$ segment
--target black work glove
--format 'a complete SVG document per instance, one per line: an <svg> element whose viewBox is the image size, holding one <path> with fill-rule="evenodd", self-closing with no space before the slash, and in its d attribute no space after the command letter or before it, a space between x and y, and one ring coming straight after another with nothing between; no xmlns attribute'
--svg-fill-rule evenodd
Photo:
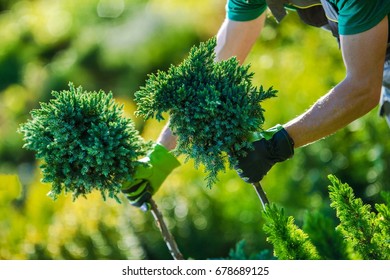
<svg viewBox="0 0 390 280"><path fill-rule="evenodd" d="M294 142L287 132L280 124L270 129L252 134L254 138L252 142L253 150L248 149L246 156L238 158L238 163L235 168L240 177L245 181L249 183L256 183L262 180L263 178L275 163L284 161L292 157L294 153Z"/></svg>

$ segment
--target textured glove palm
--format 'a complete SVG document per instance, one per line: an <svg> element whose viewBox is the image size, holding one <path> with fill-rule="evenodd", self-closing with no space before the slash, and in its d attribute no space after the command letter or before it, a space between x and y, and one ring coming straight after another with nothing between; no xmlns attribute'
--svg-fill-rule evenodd
<svg viewBox="0 0 390 280"><path fill-rule="evenodd" d="M265 131L254 133L252 142L253 150L248 150L246 156L238 159L238 163L235 168L241 178L248 183L255 183L261 181L275 163L284 161L293 156L294 152L294 145L293 141L286 131L281 125L278 125Z"/></svg>
<svg viewBox="0 0 390 280"><path fill-rule="evenodd" d="M180 165L179 161L164 147L158 144L155 144L152 151L144 158L140 160L143 164L139 165L136 170L132 180L123 184L122 191L125 194L131 205L142 208L140 209L146 210L150 208L150 206L148 202L152 195L157 192L163 182L172 171L174 169Z"/></svg>

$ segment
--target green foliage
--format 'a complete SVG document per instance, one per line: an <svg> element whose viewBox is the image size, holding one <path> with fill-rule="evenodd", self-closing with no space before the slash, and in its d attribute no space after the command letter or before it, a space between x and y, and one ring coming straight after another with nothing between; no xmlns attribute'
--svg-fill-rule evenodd
<svg viewBox="0 0 390 280"><path fill-rule="evenodd" d="M249 139L251 132L258 131L264 122L263 109L260 104L263 100L275 96L276 91L271 88L264 92L263 87L257 88L252 85L253 73L249 72L249 66L240 66L238 60L234 58L219 62L215 62L215 53L216 39L213 38L191 49L187 58L179 66L171 66L166 72L160 71L155 74L151 74L143 87L135 93L135 99L138 105L137 115L141 115L146 119L155 117L159 120L163 119L163 112L170 112L170 128L178 137L177 145L175 149L175 153L187 155L187 159L194 159L196 167L204 163L208 176L208 186L215 184L218 171L225 171L226 161L232 166L237 162L237 157L244 154L243 148L250 148Z"/></svg>
<svg viewBox="0 0 390 280"><path fill-rule="evenodd" d="M246 251L245 252L246 242L245 240L241 240L236 244L235 248L230 250L229 255L227 258L222 258L225 260L264 260L275 259L275 258L270 251L266 249L256 254L254 254L248 255Z"/></svg>
<svg viewBox="0 0 390 280"><path fill-rule="evenodd" d="M315 246L311 242L308 235L295 225L293 216L287 217L284 213L284 209L277 207L274 203L266 206L266 210L264 213L265 223L263 228L267 235L267 240L274 245L274 254L278 259L293 260L311 260L320 258Z"/></svg>
<svg viewBox="0 0 390 280"><path fill-rule="evenodd" d="M63 191L73 193L74 198L90 193L94 189L99 190L105 200L107 192L109 197L117 199L117 195L120 191L122 183L129 179L137 164L141 164L135 161L145 153L146 147L130 119L122 117L123 108L117 105L113 99L112 93L106 94L102 91L96 92L86 92L81 87L75 88L70 82L68 90L52 93L54 98L47 103L41 103L41 108L33 110L31 114L32 118L27 122L21 125L20 132L24 134L25 148L35 151L37 158L43 160L41 167L43 175L43 182L52 183L51 197L55 199Z"/></svg>
<svg viewBox="0 0 390 280"><path fill-rule="evenodd" d="M275 257L279 259L296 260L302 259L306 260L319 259L361 259L372 260L377 259L386 260L390 259L390 213L389 206L385 204L375 204L376 213L370 211L371 206L363 204L361 199L356 198L351 187L347 184L343 184L334 175L328 175L333 185L329 187L329 195L331 199L331 207L336 208L336 214L341 223L336 227L334 222L330 217L319 212L307 213L303 227L304 231L296 226L293 217L284 215L284 209L272 204L268 205L263 215L265 220L263 228L267 236L267 240L273 245ZM245 241L241 241L236 246L235 250L231 250L228 259L249 259L244 250ZM385 201L388 197L388 193L383 193Z"/></svg>
<svg viewBox="0 0 390 280"><path fill-rule="evenodd" d="M337 228L344 236L349 246L353 251L358 253L364 259L390 259L390 212L388 207L384 204L376 204L375 207L378 212L377 214L371 211L371 206L363 203L360 198L356 198L351 187L347 184L343 184L334 176L328 176L333 185L329 187L331 201L331 205L336 211L341 223Z"/></svg>
<svg viewBox="0 0 390 280"><path fill-rule="evenodd" d="M224 1L194 0L123 0L123 13L114 18L101 17L97 12L106 6L117 7L118 1L87 0L83 1L64 0L60 1L37 0L33 1L7 1L0 16L0 109L0 174L19 174L21 183L17 203L6 199L11 193L11 183L0 175L0 185L4 186L0 196L0 259L50 258L55 259L105 259L107 251L112 251L108 258L142 259L171 259L152 218L125 203L118 205L112 200L102 201L98 192L73 203L67 196L61 196L54 203L44 195L50 190L50 185L38 182L41 177L33 152L22 148L22 135L16 132L18 126L29 118L30 109L38 108L38 101L49 101L51 90L61 91L71 81L90 90L112 90L117 101L124 104L125 115L132 118L144 139L156 139L165 123L152 120L145 122L140 118L134 118L135 103L129 95L145 83L146 75L182 61L191 46L214 36L224 19ZM319 243L321 236L328 236L326 240L336 240L325 232L306 230L309 223L307 215L317 211L320 218L331 218L334 224L325 221L326 232L333 232L338 222L332 209L328 210L327 174L334 174L341 180L352 185L356 196L373 205L380 200L380 191L390 191L388 172L390 165L389 127L374 109L368 115L332 136L302 149L298 149L293 159L277 165L262 181L270 200L283 206L309 236L322 258L353 258L345 252L340 257L336 244L329 244L327 256ZM264 223L259 211L259 202L250 185L238 179L233 169L219 175L216 187L204 190L204 173L194 169L192 163L183 165L170 175L155 196L183 253L195 259L213 258L227 256L238 240L247 239L246 251L247 257L266 248L273 251L260 227ZM338 45L329 32L303 24L295 13L291 11L280 26L270 16L246 61L254 72L253 83L278 89L278 96L261 104L267 113L264 128L286 122L303 111L344 77L345 71ZM93 244L88 246L87 239L93 238ZM44 250L41 255L36 248ZM315 230L316 222L311 227Z"/></svg>
<svg viewBox="0 0 390 280"><path fill-rule="evenodd" d="M310 236L310 240L317 249L318 252L322 259L335 260L340 260L347 259L348 255L346 249L346 245L343 237L340 232L335 230L337 223L336 218L331 216L328 212L329 212L328 208L321 210L313 211L308 211L305 215L303 223L302 230Z"/></svg>
<svg viewBox="0 0 390 280"><path fill-rule="evenodd" d="M382 197L385 202L385 204L390 205L390 192L386 192L382 191L381 194Z"/></svg>
<svg viewBox="0 0 390 280"><path fill-rule="evenodd" d="M35 180L29 184L27 198L23 191L17 175L0 175L0 205L7 205L0 212L0 260L53 259L79 260L84 259L94 260L99 259L140 259L145 257L145 252L140 245L139 240L132 227L129 216L136 217L137 212L131 213L133 207L127 203L118 204L113 200L103 201L98 191L89 195L87 200L78 200L73 202L69 197L61 196L54 202L45 195L50 186L40 183L38 173Z"/></svg>
<svg viewBox="0 0 390 280"><path fill-rule="evenodd" d="M304 231L298 228L294 223L294 218L291 216L287 217L284 213L284 209L278 207L274 204L268 205L264 213L265 223L263 228L274 248L274 255L280 259L363 259L370 260L379 259L386 260L390 259L390 213L389 206L385 204L376 204L375 207L378 213L371 212L371 205L363 204L362 199L356 198L351 187L347 184L340 183L340 180L333 175L328 176L333 185L329 187L329 194L331 201L331 206L336 210L336 214L340 221L339 225L335 227L332 220L328 217L324 217L320 212L308 214L305 220ZM384 194L385 199L388 196Z"/></svg>

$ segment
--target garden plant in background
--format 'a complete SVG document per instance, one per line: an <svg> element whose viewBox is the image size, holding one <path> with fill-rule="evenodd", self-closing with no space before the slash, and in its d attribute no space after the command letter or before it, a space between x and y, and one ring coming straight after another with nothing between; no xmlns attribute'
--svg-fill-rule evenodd
<svg viewBox="0 0 390 280"><path fill-rule="evenodd" d="M390 260L390 193L385 192L381 193L386 203L376 203L374 212L369 204L364 204L360 198L356 198L352 189L348 184L340 182L335 176L328 176L333 185L329 187L330 193L331 207L335 209L338 217L340 221L340 225L336 228L344 237L348 245L348 249L356 254L358 258L369 260L370 259L375 259Z"/></svg>
<svg viewBox="0 0 390 280"><path fill-rule="evenodd" d="M126 182L132 180L136 166L146 164L138 160L141 157L146 156L151 144L144 142L130 119L123 117L123 107L115 103L112 93L107 94L103 91L95 92L86 92L81 87L75 88L70 82L68 90L52 93L54 98L47 103L41 103L41 108L31 111L32 119L21 125L20 132L24 134L25 148L35 151L37 159L42 160L40 167L42 170L43 182L51 183L52 189L49 196L55 199L62 193L72 192L74 200L81 196L85 196L95 190L99 190L104 200L107 196L120 202L118 195L122 192ZM150 197L149 201L152 212L171 253L176 258L182 258L175 241L169 231L154 201Z"/></svg>
<svg viewBox="0 0 390 280"><path fill-rule="evenodd" d="M268 205L266 210L263 215L265 219L265 223L263 227L268 237L267 240L274 246L274 256L280 259L294 260L299 259L309 260L316 259L353 259L376 260L390 260L390 201L389 193L383 193L385 203L375 205L375 211L371 211L371 206L363 203L361 199L355 197L353 190L348 184L340 182L338 178L332 175L328 175L332 184L329 188L329 194L331 201L331 207L335 210L340 223L335 229L336 234L330 231L331 227L328 223L324 222L324 217L322 213L317 213L314 218L307 219L304 227L311 229L309 234L295 225L293 216L286 217L283 209L274 204ZM329 254L329 246L336 246L337 257L334 253ZM327 233L321 236L321 232Z"/></svg>
<svg viewBox="0 0 390 280"><path fill-rule="evenodd" d="M283 208L273 203L267 205L263 215L265 221L263 228L269 242L273 247L272 253L267 250L263 250L256 254L247 255L245 248L246 244L245 240L238 242L235 248L231 250L227 259L234 260L264 260L268 259L291 260L390 260L390 193L382 192L384 203L376 203L374 212L369 204L364 204L360 198L355 197L353 190L348 184L342 182L334 175L327 176L332 184L328 189L332 207L336 212L338 222L325 214L326 211L307 212L302 228L298 227L293 216L287 216Z"/></svg>

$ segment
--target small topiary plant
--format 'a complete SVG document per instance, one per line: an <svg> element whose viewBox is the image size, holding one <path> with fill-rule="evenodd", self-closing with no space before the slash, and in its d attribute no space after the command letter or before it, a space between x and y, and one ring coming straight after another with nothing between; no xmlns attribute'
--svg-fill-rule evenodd
<svg viewBox="0 0 390 280"><path fill-rule="evenodd" d="M71 82L68 90L51 92L54 98L47 103L41 103L41 108L33 110L31 114L32 118L20 126L19 130L24 136L24 147L36 152L36 158L42 160L41 168L43 175L43 182L52 183L52 188L49 194L54 200L63 192L69 192L73 194L74 199L87 194L95 189L99 190L104 199L108 196L119 201L117 194L121 191L122 183L130 179L138 163L137 159L145 155L149 145L143 141L131 120L123 117L123 106L119 106L115 103L112 93L107 94L101 90L97 92L91 92L83 91L82 87L75 88Z"/></svg>
<svg viewBox="0 0 390 280"><path fill-rule="evenodd" d="M144 142L136 129L131 119L123 117L123 107L115 103L111 92L107 94L103 91L95 92L86 92L81 87L75 88L71 82L68 89L60 92L53 91L52 94L54 98L47 103L41 103L41 108L33 110L31 114L32 118L20 126L19 131L24 134L25 148L36 151L36 158L44 161L41 165L43 176L42 182L52 183L52 188L49 196L55 199L63 192L72 192L74 200L81 195L85 196L95 190L99 190L104 200L108 196L120 203L118 195L121 191L123 183L132 179L137 167L144 163L138 158L146 156L147 152L152 146L152 142ZM175 241L154 201L150 197L151 211L155 220L171 254L176 259L184 259Z"/></svg>
<svg viewBox="0 0 390 280"><path fill-rule="evenodd" d="M237 163L237 157L245 155L244 148L250 148L250 133L260 130L264 122L263 109L259 104L264 100L276 95L276 91L271 88L265 91L252 85L253 73L249 72L249 66L240 66L237 58L232 58L225 61L216 62L215 51L216 39L213 38L191 49L187 58L177 66L171 66L166 72L162 71L149 75L145 85L134 94L138 107L136 114L147 119L155 117L159 120L163 120L163 113L167 111L170 115L170 128L177 137L177 145L173 152L177 155L184 154L187 160L194 159L196 169L200 164L204 165L207 172L207 186L211 186L216 182L218 172L226 170L226 162L231 167Z"/></svg>

